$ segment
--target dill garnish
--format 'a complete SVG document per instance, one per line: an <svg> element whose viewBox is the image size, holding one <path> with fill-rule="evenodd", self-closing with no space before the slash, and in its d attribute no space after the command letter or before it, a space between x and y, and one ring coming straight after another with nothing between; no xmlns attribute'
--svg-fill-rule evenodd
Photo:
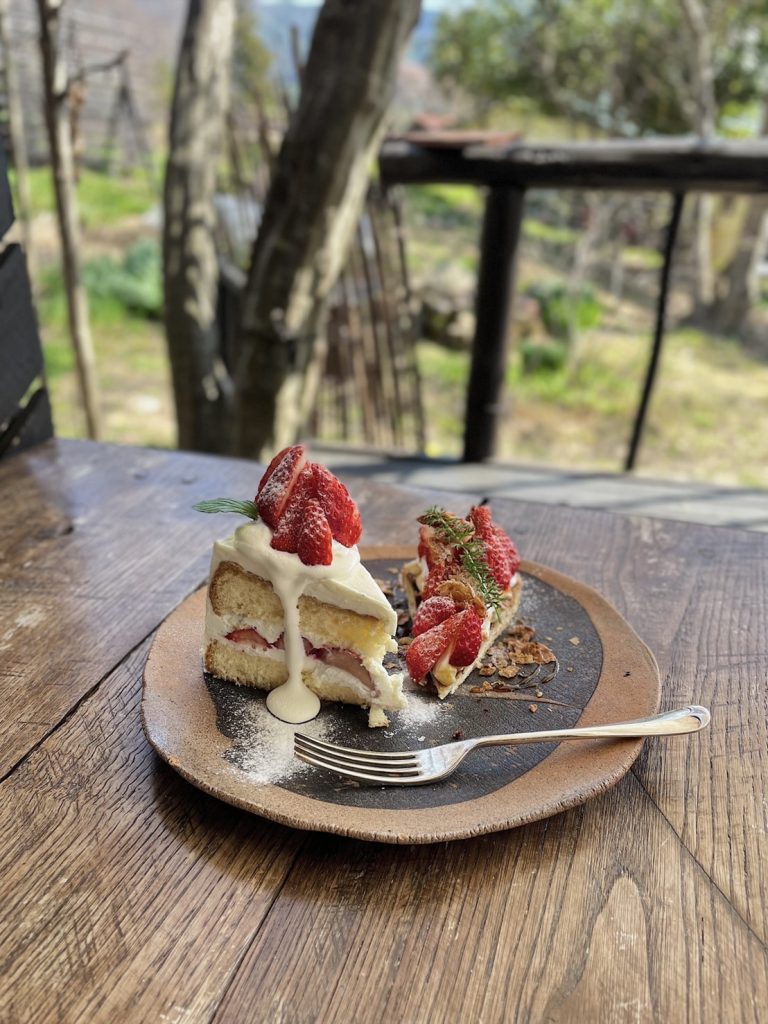
<svg viewBox="0 0 768 1024"><path fill-rule="evenodd" d="M459 551L463 568L474 581L480 594L487 606L491 606L497 614L503 598L501 589L495 580L488 565L482 540L475 535L474 524L459 518L438 507L430 507L421 517L419 521L435 529L439 539Z"/></svg>

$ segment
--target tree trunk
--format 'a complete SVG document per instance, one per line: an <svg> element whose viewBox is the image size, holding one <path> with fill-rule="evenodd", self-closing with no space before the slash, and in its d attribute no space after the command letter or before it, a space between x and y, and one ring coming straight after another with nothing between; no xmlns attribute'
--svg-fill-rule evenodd
<svg viewBox="0 0 768 1024"><path fill-rule="evenodd" d="M22 235L28 268L31 277L33 269L33 248L31 240L31 206L29 184L27 151L22 104L16 68L16 59L10 35L10 29L8 21L8 0L0 0L0 50L2 50L5 91L7 99L12 160L16 176L16 197L18 218L21 224Z"/></svg>
<svg viewBox="0 0 768 1024"><path fill-rule="evenodd" d="M231 384L221 356L216 317L218 270L215 237L214 196L217 164L223 145L230 86L235 0L189 0L187 19L178 60L171 117L169 151L165 180L163 251L166 335L171 363L178 429L178 447L219 453L229 449L229 420L231 401Z"/></svg>
<svg viewBox="0 0 768 1024"><path fill-rule="evenodd" d="M80 255L81 238L75 179L74 159L67 104L68 81L60 46L62 0L38 0L46 120L62 251L62 259L70 332L75 354L80 393L85 415L88 437L96 439L99 433L98 405L94 353L89 321L87 295L81 278Z"/></svg>
<svg viewBox="0 0 768 1024"><path fill-rule="evenodd" d="M707 11L699 0L680 0L691 34L691 71L694 89L693 102L695 113L695 128L700 138L709 139L715 135L717 117L717 106L714 87L715 73L711 32L707 20ZM715 292L712 247L712 234L715 206L713 195L704 194L699 197L697 202L694 252L696 265L696 288L694 318L701 319L713 301Z"/></svg>
<svg viewBox="0 0 768 1024"><path fill-rule="evenodd" d="M297 438L314 403L325 347L324 332L328 294L342 268L362 207L372 162L379 146L385 113L393 93L398 63L420 10L420 0L326 0L319 14L305 70L300 100L280 150L253 253L244 297L236 381L235 448L238 454L261 458Z"/></svg>
<svg viewBox="0 0 768 1024"><path fill-rule="evenodd" d="M765 237L766 216L768 212L768 195L756 195L748 197L738 244L732 256L717 278L714 297L707 318L713 329L720 333L741 336L749 333L749 317L758 297L757 265L762 254ZM764 139L768 134L768 103L763 112L760 136Z"/></svg>

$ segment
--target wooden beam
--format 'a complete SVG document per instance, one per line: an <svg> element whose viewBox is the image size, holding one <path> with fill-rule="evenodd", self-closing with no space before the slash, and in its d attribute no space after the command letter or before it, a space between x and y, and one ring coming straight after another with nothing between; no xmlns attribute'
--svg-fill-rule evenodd
<svg viewBox="0 0 768 1024"><path fill-rule="evenodd" d="M501 414L507 351L507 343L513 303L515 259L523 216L524 194L523 189L490 189L486 202L481 242L481 254L476 301L476 326L467 399L463 461L468 462L482 461L493 455L498 422Z"/></svg>
<svg viewBox="0 0 768 1024"><path fill-rule="evenodd" d="M426 132L425 141L420 145L407 141L386 141L379 156L381 177L386 184L440 182L459 182L496 187L576 188L649 191L768 192L768 142L763 140L746 142L714 141L668 138L629 142L622 140L554 145L515 143L508 145L472 145L461 148L431 147Z"/></svg>

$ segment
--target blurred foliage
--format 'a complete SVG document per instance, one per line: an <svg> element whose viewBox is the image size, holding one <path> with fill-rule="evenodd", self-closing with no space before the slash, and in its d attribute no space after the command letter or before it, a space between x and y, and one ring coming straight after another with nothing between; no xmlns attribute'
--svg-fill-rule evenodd
<svg viewBox="0 0 768 1024"><path fill-rule="evenodd" d="M91 320L96 327L125 323L126 318L159 319L162 311L162 284L160 248L155 240L146 239L129 246L120 262L106 256L89 259L83 267L83 279L88 295ZM60 328L67 323L67 309L62 274L58 266L49 268L41 274L38 303L41 323Z"/></svg>
<svg viewBox="0 0 768 1024"><path fill-rule="evenodd" d="M592 287L584 286L575 291L565 283L557 281L541 283L529 286L527 293L538 301L540 315L548 334L553 338L567 342L571 340L578 331L588 330L599 326L602 316L602 306Z"/></svg>
<svg viewBox="0 0 768 1024"><path fill-rule="evenodd" d="M235 36L232 63L232 76L234 109L244 100L251 109L256 101L265 105L272 96L271 72L272 68L272 56L260 37L257 14L246 0L238 0L235 27Z"/></svg>
<svg viewBox="0 0 768 1024"><path fill-rule="evenodd" d="M569 118L609 133L632 136L647 133L687 133L695 126L694 47L681 4L664 0L546 0L537 3L515 0L480 0L471 6L443 13L438 22L432 57L433 70L441 84L458 86L477 102L479 114L513 96L536 97L542 113ZM768 3L764 0L709 0L705 7L713 44L714 88L723 130L736 112L764 96L768 63Z"/></svg>

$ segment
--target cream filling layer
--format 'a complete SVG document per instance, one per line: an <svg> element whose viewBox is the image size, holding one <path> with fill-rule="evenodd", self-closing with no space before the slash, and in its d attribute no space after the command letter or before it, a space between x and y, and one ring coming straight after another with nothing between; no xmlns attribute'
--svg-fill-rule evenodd
<svg viewBox="0 0 768 1024"><path fill-rule="evenodd" d="M360 657L360 662L370 676L374 690L365 685L355 675L336 665L328 664L321 659L305 654L303 669L310 666L318 677L320 682L329 686L340 685L352 690L359 696L361 704L396 710L407 707L407 701L401 690L402 674L396 673L390 675L382 665L374 659ZM260 658L267 658L281 664L286 663L286 651L278 648L256 648L249 650L247 645L232 641L221 635L213 638L218 642Z"/></svg>

